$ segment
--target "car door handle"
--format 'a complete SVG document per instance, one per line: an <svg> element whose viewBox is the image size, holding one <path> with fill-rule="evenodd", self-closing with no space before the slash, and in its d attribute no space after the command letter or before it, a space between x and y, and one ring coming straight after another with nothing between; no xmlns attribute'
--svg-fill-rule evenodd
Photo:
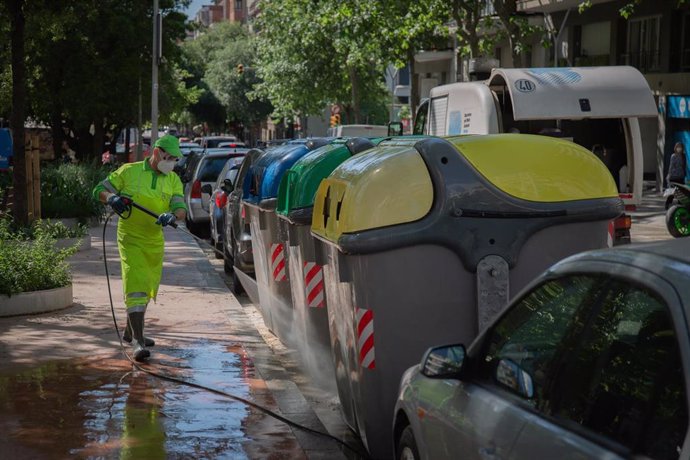
<svg viewBox="0 0 690 460"><path fill-rule="evenodd" d="M480 448L478 451L480 457L484 460L501 460L501 458L496 452L496 448L492 446L491 447L485 448Z"/></svg>

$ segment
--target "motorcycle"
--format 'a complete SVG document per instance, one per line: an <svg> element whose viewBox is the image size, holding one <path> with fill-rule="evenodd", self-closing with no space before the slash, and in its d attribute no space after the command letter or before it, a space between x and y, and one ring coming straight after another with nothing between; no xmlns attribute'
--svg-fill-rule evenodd
<svg viewBox="0 0 690 460"><path fill-rule="evenodd" d="M666 203L667 210L666 215L666 225L669 232L673 237L678 238L690 236L690 187L684 184L675 182L671 184L673 190Z"/></svg>

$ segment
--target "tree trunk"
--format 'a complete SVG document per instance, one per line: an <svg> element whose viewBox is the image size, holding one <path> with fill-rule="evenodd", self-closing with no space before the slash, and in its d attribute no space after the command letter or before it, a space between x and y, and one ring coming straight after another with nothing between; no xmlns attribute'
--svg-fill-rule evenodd
<svg viewBox="0 0 690 460"><path fill-rule="evenodd" d="M100 158L103 152L103 147L105 135L105 127L103 123L103 119L102 118L94 122L94 134L92 143L92 147L90 151L89 160L96 158ZM115 150L111 149L111 153L115 153ZM115 143L114 138L111 143Z"/></svg>
<svg viewBox="0 0 690 460"><path fill-rule="evenodd" d="M62 128L62 118L61 113L58 109L53 108L51 115L51 122L52 138L53 150L56 161L60 159L62 155L62 141L65 137L64 132Z"/></svg>
<svg viewBox="0 0 690 460"><path fill-rule="evenodd" d="M93 137L90 133L90 127L79 126L78 128L75 128L77 139L77 153L81 154L83 157L87 157L92 148L93 142Z"/></svg>
<svg viewBox="0 0 690 460"><path fill-rule="evenodd" d="M11 33L10 32L11 42L12 91L12 110L10 118L10 126L13 138L14 188L14 198L12 212L15 220L22 225L28 222L28 205L25 151L25 132L24 128L26 104L25 61L24 31L25 27L24 0L6 0L6 4L12 20Z"/></svg>
<svg viewBox="0 0 690 460"><path fill-rule="evenodd" d="M360 110L361 110L360 103L359 84L357 72L356 68L352 67L349 67L349 72L351 87L351 95L353 111L354 119L354 124L359 124L361 115Z"/></svg>
<svg viewBox="0 0 690 460"><path fill-rule="evenodd" d="M517 0L493 0L494 8L502 24L507 31L509 44L511 48L512 66L516 68L522 67L522 55L518 50L518 45L521 45L524 38L522 30L520 26L515 20L517 13Z"/></svg>

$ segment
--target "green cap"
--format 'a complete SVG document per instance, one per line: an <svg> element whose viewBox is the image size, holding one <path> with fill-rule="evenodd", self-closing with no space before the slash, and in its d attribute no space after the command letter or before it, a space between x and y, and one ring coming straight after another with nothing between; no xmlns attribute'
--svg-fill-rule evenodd
<svg viewBox="0 0 690 460"><path fill-rule="evenodd" d="M159 147L167 153L176 157L182 157L183 155L179 147L179 139L172 135L166 134L158 139L155 143L153 147Z"/></svg>

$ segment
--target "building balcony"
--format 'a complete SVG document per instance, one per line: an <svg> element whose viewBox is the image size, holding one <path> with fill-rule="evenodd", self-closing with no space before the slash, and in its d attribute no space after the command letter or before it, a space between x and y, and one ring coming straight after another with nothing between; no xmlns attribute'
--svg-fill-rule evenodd
<svg viewBox="0 0 690 460"><path fill-rule="evenodd" d="M662 72L661 59L661 54L658 50L653 52L643 52L623 54L619 56L618 65L627 65L635 67L643 73L658 72Z"/></svg>
<svg viewBox="0 0 690 460"><path fill-rule="evenodd" d="M530 13L552 13L566 10L570 8L577 9L582 2L582 0L517 0L517 9L519 12ZM616 0L591 0L592 6L599 4L615 1Z"/></svg>

